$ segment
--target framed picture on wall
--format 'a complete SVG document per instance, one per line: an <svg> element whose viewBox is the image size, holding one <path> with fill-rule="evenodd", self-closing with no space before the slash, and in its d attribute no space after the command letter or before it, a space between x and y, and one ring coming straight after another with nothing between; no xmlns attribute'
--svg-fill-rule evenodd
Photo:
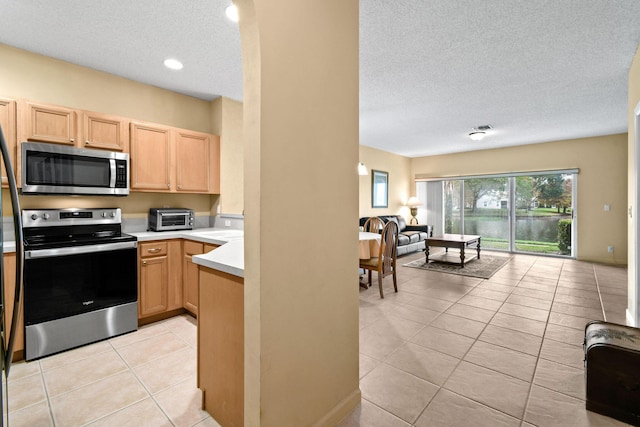
<svg viewBox="0 0 640 427"><path fill-rule="evenodd" d="M372 208L388 208L388 173L386 172L376 170L372 170Z"/></svg>

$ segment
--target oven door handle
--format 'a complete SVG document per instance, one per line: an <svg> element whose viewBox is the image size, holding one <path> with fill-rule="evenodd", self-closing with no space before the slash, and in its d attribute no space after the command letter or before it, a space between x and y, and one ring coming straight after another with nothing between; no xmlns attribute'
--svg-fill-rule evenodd
<svg viewBox="0 0 640 427"><path fill-rule="evenodd" d="M109 243L101 244L69 247L52 249L32 250L25 251L25 259L47 258L70 255L83 254L133 248L137 248L137 241L133 241L129 242Z"/></svg>

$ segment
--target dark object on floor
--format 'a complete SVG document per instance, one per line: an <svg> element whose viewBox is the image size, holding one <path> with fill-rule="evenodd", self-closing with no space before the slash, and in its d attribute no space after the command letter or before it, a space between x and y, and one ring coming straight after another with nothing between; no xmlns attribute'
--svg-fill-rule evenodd
<svg viewBox="0 0 640 427"><path fill-rule="evenodd" d="M586 409L595 412L608 416L636 426L640 426L640 329L602 321L593 321L586 324L584 345L585 357L586 395Z"/></svg>

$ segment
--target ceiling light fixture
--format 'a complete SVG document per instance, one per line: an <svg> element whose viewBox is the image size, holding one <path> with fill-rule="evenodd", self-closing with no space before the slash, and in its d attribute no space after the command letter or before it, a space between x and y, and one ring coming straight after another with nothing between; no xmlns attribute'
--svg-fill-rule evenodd
<svg viewBox="0 0 640 427"><path fill-rule="evenodd" d="M469 138L475 141L479 141L483 139L486 135L486 132L482 131L475 131L468 134Z"/></svg>
<svg viewBox="0 0 640 427"><path fill-rule="evenodd" d="M183 64L178 60L173 58L169 58L164 60L164 66L168 68L174 70L180 70L183 68Z"/></svg>
<svg viewBox="0 0 640 427"><path fill-rule="evenodd" d="M475 141L481 141L486 135L487 137L487 132L485 131L491 130L493 127L489 124L484 125L478 126L472 129L473 130L472 132L468 134L469 138Z"/></svg>
<svg viewBox="0 0 640 427"><path fill-rule="evenodd" d="M239 16L237 6L234 4L232 4L226 8L225 11L227 18L234 22L238 22L239 20Z"/></svg>

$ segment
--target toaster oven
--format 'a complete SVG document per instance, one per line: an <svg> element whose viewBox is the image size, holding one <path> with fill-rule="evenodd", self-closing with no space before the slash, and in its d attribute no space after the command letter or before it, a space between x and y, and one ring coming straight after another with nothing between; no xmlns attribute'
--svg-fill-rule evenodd
<svg viewBox="0 0 640 427"><path fill-rule="evenodd" d="M195 216L193 210L181 208L152 208L149 210L148 223L149 230L154 231L185 230L189 230L193 228Z"/></svg>

